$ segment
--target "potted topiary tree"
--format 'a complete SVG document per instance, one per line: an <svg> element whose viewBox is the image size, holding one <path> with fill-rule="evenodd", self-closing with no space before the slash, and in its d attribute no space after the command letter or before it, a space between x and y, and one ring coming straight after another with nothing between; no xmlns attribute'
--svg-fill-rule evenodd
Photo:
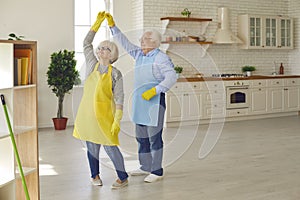
<svg viewBox="0 0 300 200"><path fill-rule="evenodd" d="M64 98L66 93L73 89L73 86L80 83L79 73L76 69L76 61L74 58L75 51L69 51L65 49L51 54L51 61L47 73L47 81L49 88L51 88L52 92L57 96L58 100L58 107L57 114L56 118L52 118L54 125L56 130L65 130L68 118L63 116L63 104Z"/></svg>

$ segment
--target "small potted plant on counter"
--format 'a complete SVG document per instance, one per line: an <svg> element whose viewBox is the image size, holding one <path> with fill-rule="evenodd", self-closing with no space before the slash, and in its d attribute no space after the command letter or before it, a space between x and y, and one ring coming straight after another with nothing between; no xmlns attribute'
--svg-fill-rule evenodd
<svg viewBox="0 0 300 200"><path fill-rule="evenodd" d="M247 65L242 67L242 72L246 73L246 76L251 76L253 71L254 71L257 69L253 66L249 66Z"/></svg>
<svg viewBox="0 0 300 200"><path fill-rule="evenodd" d="M179 76L182 72L183 71L183 67L182 67L178 65L177 64L174 68L175 71L177 75L177 78L179 78Z"/></svg>

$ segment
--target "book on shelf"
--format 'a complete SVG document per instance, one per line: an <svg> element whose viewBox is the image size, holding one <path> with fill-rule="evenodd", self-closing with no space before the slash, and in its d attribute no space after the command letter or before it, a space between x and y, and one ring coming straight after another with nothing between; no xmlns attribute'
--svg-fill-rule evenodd
<svg viewBox="0 0 300 200"><path fill-rule="evenodd" d="M21 85L21 70L22 68L21 63L22 65L21 61L21 58L14 58L14 85L16 86Z"/></svg>
<svg viewBox="0 0 300 200"><path fill-rule="evenodd" d="M22 77L21 85L25 85L33 83L32 82L32 50L30 49L15 49L14 52L14 56L15 58L19 58L22 60L21 79ZM24 62L28 61L27 62L27 63Z"/></svg>

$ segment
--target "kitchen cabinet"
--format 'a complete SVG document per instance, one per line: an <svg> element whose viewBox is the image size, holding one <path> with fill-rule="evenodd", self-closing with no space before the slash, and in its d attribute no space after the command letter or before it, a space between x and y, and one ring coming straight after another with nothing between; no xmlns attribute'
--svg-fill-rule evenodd
<svg viewBox="0 0 300 200"><path fill-rule="evenodd" d="M250 119L260 118L264 116L285 116L296 112L300 110L300 78L295 77L283 78L271 77L263 79L249 79L246 85L249 85L249 90L247 93L249 100L249 108L241 108L227 109L226 100L227 102L226 91L229 85L233 85L236 82L242 85L243 81L236 81L217 80L219 81L212 80L193 82L177 82L167 94L167 105L165 122L167 126L190 124L201 124L210 123L214 118L218 121L225 117L228 120Z"/></svg>
<svg viewBox="0 0 300 200"><path fill-rule="evenodd" d="M224 85L225 84L221 81L206 81L206 86L202 92L202 99L203 97L202 104L199 106L202 108L203 112L202 119L221 118L225 117L226 115L226 93Z"/></svg>
<svg viewBox="0 0 300 200"><path fill-rule="evenodd" d="M284 84L284 80L282 79L269 79L271 80L267 80L268 90L268 99L269 97L268 106L268 112L274 113L275 112L283 112L284 110L284 87L283 89Z"/></svg>
<svg viewBox="0 0 300 200"><path fill-rule="evenodd" d="M202 83L198 82L190 82L192 83L186 82L177 82L167 94L167 99L166 118L166 122L183 121L196 120L200 118L201 117L201 113L200 106L201 96L200 91L202 87Z"/></svg>
<svg viewBox="0 0 300 200"><path fill-rule="evenodd" d="M267 111L267 102L268 98L267 97L266 80L252 80L250 83L250 109L249 114L265 114Z"/></svg>
<svg viewBox="0 0 300 200"><path fill-rule="evenodd" d="M30 199L35 200L39 200L39 168L38 145L37 114L37 42L33 41L22 41L0 40L0 94L3 94L6 100L7 108L19 155L21 161ZM13 199L21 200L25 199L25 194L22 186L22 182L18 167L15 161L13 147L10 139L10 135L3 112L2 105L0 111L0 150L1 154L0 159L0 199L15 200ZM15 81L17 71L14 67L14 51L17 49L23 49L30 50L32 53L31 61L30 80L29 84L25 85L18 85Z"/></svg>
<svg viewBox="0 0 300 200"><path fill-rule="evenodd" d="M276 16L271 16L251 15L245 14L247 15L238 15L238 34L239 38L243 40L244 43L241 46L241 48L246 49L293 49L293 19L288 17Z"/></svg>
<svg viewBox="0 0 300 200"><path fill-rule="evenodd" d="M285 79L284 82L284 111L298 111L300 108L300 87L299 89L300 84L300 80L298 79Z"/></svg>

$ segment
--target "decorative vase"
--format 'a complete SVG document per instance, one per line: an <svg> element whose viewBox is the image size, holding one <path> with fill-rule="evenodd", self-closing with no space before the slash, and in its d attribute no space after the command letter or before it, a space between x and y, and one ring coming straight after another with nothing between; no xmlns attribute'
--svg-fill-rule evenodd
<svg viewBox="0 0 300 200"><path fill-rule="evenodd" d="M68 118L64 118L64 117L62 118L52 118L54 124L55 130L65 130L66 128L66 126Z"/></svg>

